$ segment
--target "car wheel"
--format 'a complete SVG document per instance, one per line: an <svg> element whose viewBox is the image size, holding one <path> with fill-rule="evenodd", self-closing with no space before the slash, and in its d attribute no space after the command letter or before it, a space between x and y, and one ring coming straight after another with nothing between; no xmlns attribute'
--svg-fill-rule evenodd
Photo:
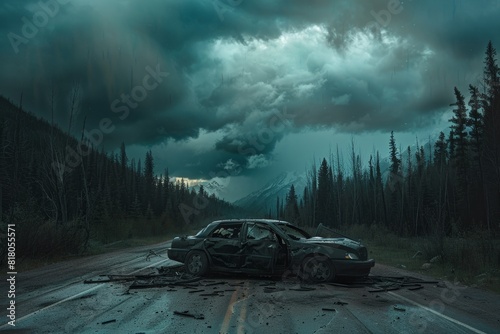
<svg viewBox="0 0 500 334"><path fill-rule="evenodd" d="M306 281L315 283L319 283L331 281L335 278L335 270L330 260L325 256L315 256L309 258L305 260L302 267L301 278Z"/></svg>
<svg viewBox="0 0 500 334"><path fill-rule="evenodd" d="M208 270L208 261L206 256L203 252L199 251L191 251L187 256L185 261L186 271L190 274L198 276L204 275Z"/></svg>

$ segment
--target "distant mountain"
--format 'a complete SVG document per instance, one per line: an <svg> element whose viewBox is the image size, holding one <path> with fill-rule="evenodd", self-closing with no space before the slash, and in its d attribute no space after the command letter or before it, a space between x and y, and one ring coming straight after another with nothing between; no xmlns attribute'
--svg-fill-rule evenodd
<svg viewBox="0 0 500 334"><path fill-rule="evenodd" d="M272 213L275 213L276 209L276 200L278 196L282 200L284 200L289 191L292 184L294 185L299 200L307 183L306 173L290 172L283 172L269 182L260 189L251 193L248 195L234 202L233 204L258 214L266 214L270 208Z"/></svg>

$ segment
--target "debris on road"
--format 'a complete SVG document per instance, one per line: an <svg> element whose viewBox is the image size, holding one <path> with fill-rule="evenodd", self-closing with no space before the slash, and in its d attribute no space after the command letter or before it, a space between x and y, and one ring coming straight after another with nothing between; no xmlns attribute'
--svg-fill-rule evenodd
<svg viewBox="0 0 500 334"><path fill-rule="evenodd" d="M284 291L287 289L283 288L269 287L265 287L264 289L264 293L271 293Z"/></svg>
<svg viewBox="0 0 500 334"><path fill-rule="evenodd" d="M327 311L336 312L336 309L332 308L322 308L323 311Z"/></svg>
<svg viewBox="0 0 500 334"><path fill-rule="evenodd" d="M112 282L131 282L129 289L139 289L168 287L167 292L179 291L179 287L190 290L188 293L205 297L212 296L224 296L224 292L236 291L237 288L245 286L245 281L240 281L232 282L226 278L223 280L211 279L207 279L189 274L185 270L185 266L181 264L172 266L155 268L155 272L147 274L126 275L116 274L100 275L98 279L84 280L84 284L90 284ZM393 291L405 288L412 291L423 289L423 284L439 284L439 281L425 281L414 277L406 276L390 277L392 276L370 276L364 279L346 283L344 282L331 282L326 284L331 286L343 288L369 288L368 292L373 293ZM257 285L262 288L264 293L274 293L284 291L311 292L326 285L313 285L295 282L282 281L279 286L276 281L263 281ZM207 291L208 287L213 287L214 291ZM348 303L338 302L340 306Z"/></svg>
<svg viewBox="0 0 500 334"><path fill-rule="evenodd" d="M192 290L187 293L194 293L205 292L205 290Z"/></svg>
<svg viewBox="0 0 500 334"><path fill-rule="evenodd" d="M394 310L401 311L401 312L405 312L406 310L405 308L398 306L394 306L394 308L393 306Z"/></svg>
<svg viewBox="0 0 500 334"><path fill-rule="evenodd" d="M349 303L341 301L338 301L333 303L334 305L338 305L343 306L345 305L349 305L347 304Z"/></svg>
<svg viewBox="0 0 500 334"><path fill-rule="evenodd" d="M177 311L172 312L176 315L187 317L191 317L192 318L201 320L204 319L204 315L202 314L193 314L188 312L190 311L182 311L184 312Z"/></svg>
<svg viewBox="0 0 500 334"><path fill-rule="evenodd" d="M423 288L423 284L433 284L440 283L437 281L426 281L416 278L408 276L395 277L375 276L371 276L367 278L365 285L369 285L374 288L367 292L382 292L398 290L402 288L408 288L408 290L418 290Z"/></svg>
<svg viewBox="0 0 500 334"><path fill-rule="evenodd" d="M161 257L163 258L165 257L161 255L156 253L155 251L151 250L150 249L146 257L146 261L150 261L150 258L153 256Z"/></svg>
<svg viewBox="0 0 500 334"><path fill-rule="evenodd" d="M301 286L300 288L291 288L288 290L297 291L312 291L317 289L313 288Z"/></svg>
<svg viewBox="0 0 500 334"><path fill-rule="evenodd" d="M201 294L198 296L222 296L223 294L221 290L220 292L216 292L210 293Z"/></svg>

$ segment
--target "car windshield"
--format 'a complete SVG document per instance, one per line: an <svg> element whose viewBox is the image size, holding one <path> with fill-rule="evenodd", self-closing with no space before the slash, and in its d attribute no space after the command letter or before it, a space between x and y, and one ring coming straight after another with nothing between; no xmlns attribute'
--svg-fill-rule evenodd
<svg viewBox="0 0 500 334"><path fill-rule="evenodd" d="M284 232L291 238L295 240L298 240L302 238L309 239L311 236L306 232L294 226L287 224L278 224L279 228Z"/></svg>
<svg viewBox="0 0 500 334"><path fill-rule="evenodd" d="M202 235L207 228L209 226L207 226L203 228L197 233L196 234L195 236L198 237Z"/></svg>

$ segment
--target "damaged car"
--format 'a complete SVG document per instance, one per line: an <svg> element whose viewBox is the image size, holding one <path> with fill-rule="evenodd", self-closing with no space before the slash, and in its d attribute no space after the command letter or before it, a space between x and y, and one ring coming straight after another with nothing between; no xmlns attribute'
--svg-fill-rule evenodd
<svg viewBox="0 0 500 334"><path fill-rule="evenodd" d="M212 222L193 236L184 236L174 238L168 252L169 258L185 264L186 271L191 274L201 276L209 272L240 273L263 275L296 275L304 280L312 282L327 282L339 278L355 278L366 277L375 263L374 259L369 259L366 247L362 244L347 237L328 238L312 237L305 231L285 221L265 219L238 219L236 220L220 220Z"/></svg>

